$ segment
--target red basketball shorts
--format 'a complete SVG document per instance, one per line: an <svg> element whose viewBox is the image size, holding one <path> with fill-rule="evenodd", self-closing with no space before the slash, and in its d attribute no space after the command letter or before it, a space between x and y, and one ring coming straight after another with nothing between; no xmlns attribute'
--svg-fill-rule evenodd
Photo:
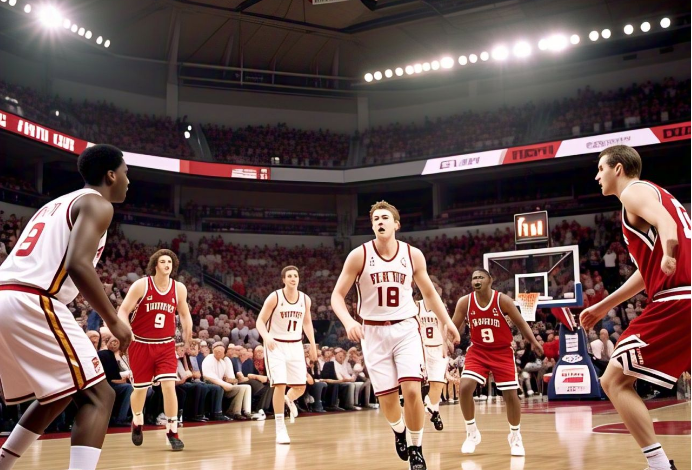
<svg viewBox="0 0 692 470"><path fill-rule="evenodd" d="M690 299L657 301L654 295L654 301L645 308L640 316L633 320L619 338L611 358L615 359L614 363L620 366L626 374L670 389L674 387L680 375L690 368L691 338L690 334L692 301Z"/></svg>
<svg viewBox="0 0 692 470"><path fill-rule="evenodd" d="M128 350L130 365L132 372L132 380L134 388L145 388L156 382L171 380L177 380L177 359L174 340L164 343L146 343L133 341Z"/></svg>
<svg viewBox="0 0 692 470"><path fill-rule="evenodd" d="M484 348L478 345L472 344L467 351L461 378L468 378L476 381L483 385L485 385L489 372L492 372L498 390L511 390L519 388L513 348L509 346L502 348Z"/></svg>

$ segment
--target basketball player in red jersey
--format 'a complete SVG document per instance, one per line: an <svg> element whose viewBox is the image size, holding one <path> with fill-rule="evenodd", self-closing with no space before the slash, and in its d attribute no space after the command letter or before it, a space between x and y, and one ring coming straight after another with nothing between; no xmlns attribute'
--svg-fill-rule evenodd
<svg viewBox="0 0 692 470"><path fill-rule="evenodd" d="M512 346L513 336L505 315L516 325L524 338L539 355L543 353L542 348L511 298L492 289L492 276L484 269L478 269L472 273L473 292L459 299L452 322L462 331L467 321L470 326L471 344L467 350L460 382L460 404L466 423L467 436L461 450L465 454L474 453L476 447L481 441L481 435L475 422L475 409L473 393L478 383L485 385L488 373L492 372L497 388L501 391L507 407L507 416L510 428L508 438L511 456L524 456L525 452L520 432L521 409L517 391L519 384L517 378L514 350Z"/></svg>
<svg viewBox="0 0 692 470"><path fill-rule="evenodd" d="M652 422L645 405L633 388L634 380L640 379L668 388L674 387L679 376L690 367L690 317L692 293L690 272L692 227L688 213L678 201L664 189L650 182L639 180L643 163L636 149L619 144L600 153L596 178L605 196L614 195L622 202L622 233L632 259L638 268L622 286L600 302L584 310L580 315L581 325L588 331L613 308L644 290L648 297L648 303L642 314L633 320L619 338L600 383L646 457L651 470L675 469L674 465L657 441Z"/></svg>
<svg viewBox="0 0 692 470"><path fill-rule="evenodd" d="M130 288L118 312L119 317L131 324L134 335L134 340L128 352L134 389L131 398L131 407L133 415L132 432L132 442L139 447L143 441L143 412L147 388L156 382L160 382L164 401L164 412L167 418L166 431L173 451L183 450L184 446L177 433L178 407L175 385L177 378L177 359L175 345L175 311L179 314L185 346L190 343L192 331L192 322L187 301L187 289L183 284L173 280L179 265L178 257L171 250L163 249L154 253L150 258L147 268L148 277L137 280Z"/></svg>
<svg viewBox="0 0 692 470"><path fill-rule="evenodd" d="M298 412L294 401L304 394L307 375L302 339L303 331L310 342L309 357L316 362L317 356L311 313L311 298L298 290L299 272L296 266L289 265L283 268L281 274L284 288L273 292L267 297L258 316L256 326L264 341L266 368L273 391L273 406L276 424L276 443L281 444L291 444L286 428L284 417L284 404L288 405L292 418L296 417ZM286 393L287 385L291 389Z"/></svg>
<svg viewBox="0 0 692 470"><path fill-rule="evenodd" d="M396 239L395 234L401 228L399 211L393 206L383 200L371 206L370 217L376 238L353 250L348 256L331 297L332 308L343 324L351 341L362 341L364 359L375 393L379 400L382 412L395 433L395 444L398 457L409 461L410 470L423 470L427 469L422 450L422 439L425 415L420 382L425 378L425 362L419 321L417 319L418 307L413 299L413 280L418 287L427 307L433 311L441 325L446 325L454 343L460 343L459 335L429 277L425 258L421 251ZM350 316L344 299L355 282L358 295L358 314L363 320L363 325ZM398 394L401 385L405 402L403 416Z"/></svg>
<svg viewBox="0 0 692 470"><path fill-rule="evenodd" d="M127 168L121 150L109 145L95 145L85 150L78 158L77 165L85 184L84 188L58 198L46 204L34 215L19 238L15 248L0 268L0 376L7 405L36 399L23 415L0 451L0 470L9 470L72 400L78 408L72 430L69 470L94 470L97 466L115 397L114 391L105 380L103 368L90 341L66 306L80 293L101 316L124 352L132 338L130 327L119 319L94 268L104 248L107 230L113 217L113 204L125 201L128 185Z"/></svg>

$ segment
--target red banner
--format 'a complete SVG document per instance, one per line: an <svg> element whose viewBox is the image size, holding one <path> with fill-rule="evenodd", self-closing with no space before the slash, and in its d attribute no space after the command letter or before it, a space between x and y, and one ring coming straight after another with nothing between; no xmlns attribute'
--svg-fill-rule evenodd
<svg viewBox="0 0 692 470"><path fill-rule="evenodd" d="M554 158L560 146L561 141L557 141L553 142L546 142L532 145L508 148L501 163L504 164L520 163Z"/></svg>
<svg viewBox="0 0 692 470"><path fill-rule="evenodd" d="M661 143L683 140L690 140L690 122L686 122L684 123L680 123L669 125L655 127L651 129L655 136L659 139Z"/></svg>
<svg viewBox="0 0 692 470"><path fill-rule="evenodd" d="M271 168L227 164L180 160L180 173L184 173L196 175L225 178L235 178L261 180L269 180L271 175Z"/></svg>
<svg viewBox="0 0 692 470"><path fill-rule="evenodd" d="M69 136L7 112L0 111L0 129L6 130L15 134L21 135L33 140L77 155L87 148L88 143L86 141Z"/></svg>

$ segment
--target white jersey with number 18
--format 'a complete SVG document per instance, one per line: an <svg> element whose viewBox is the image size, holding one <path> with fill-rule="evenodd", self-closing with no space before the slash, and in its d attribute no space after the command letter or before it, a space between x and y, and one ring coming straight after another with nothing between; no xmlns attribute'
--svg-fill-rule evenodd
<svg viewBox="0 0 692 470"><path fill-rule="evenodd" d="M70 303L78 295L78 290L66 272L65 263L70 235L74 222L71 217L71 210L75 201L88 194L102 195L95 190L84 188L65 195L47 203L28 221L13 250L0 268L0 284L9 284L18 283L32 286L43 290L64 304ZM95 267L106 243L106 233L104 233L99 242L97 251L94 255L93 263Z"/></svg>
<svg viewBox="0 0 692 470"><path fill-rule="evenodd" d="M391 259L385 259L378 253L374 240L362 245L364 256L364 262L360 272L356 279L356 287L358 295L358 313L363 320L380 321L389 321L407 319L417 315L418 309L413 298L413 264L411 254L411 246L404 242L397 241L397 251Z"/></svg>

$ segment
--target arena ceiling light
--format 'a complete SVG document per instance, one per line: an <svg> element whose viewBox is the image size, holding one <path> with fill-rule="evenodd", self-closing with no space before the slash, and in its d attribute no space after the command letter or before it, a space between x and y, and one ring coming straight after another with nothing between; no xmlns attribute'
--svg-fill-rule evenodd
<svg viewBox="0 0 692 470"><path fill-rule="evenodd" d="M469 57L469 62L473 64L475 64L478 60L478 56L475 54L470 54Z"/></svg>
<svg viewBox="0 0 692 470"><path fill-rule="evenodd" d="M29 13L30 13L32 8L30 4L26 4L24 8L24 12L28 14Z"/></svg>
<svg viewBox="0 0 692 470"><path fill-rule="evenodd" d="M580 36L576 34L572 34L570 38L570 42L572 45L576 45L579 44L580 40Z"/></svg>
<svg viewBox="0 0 692 470"><path fill-rule="evenodd" d="M490 57L489 53L486 51L482 51L480 55L480 59L483 61L488 61Z"/></svg>
<svg viewBox="0 0 692 470"><path fill-rule="evenodd" d="M549 46L548 41L547 39L543 38L539 41L538 46L538 48L542 51L543 51L547 50Z"/></svg>
<svg viewBox="0 0 692 470"><path fill-rule="evenodd" d="M14 6L17 4L17 0L9 0L9 6L13 7Z"/></svg>
<svg viewBox="0 0 692 470"><path fill-rule="evenodd" d="M99 45L101 45L103 42L103 38L104 37L100 36L96 39L96 43Z"/></svg>
<svg viewBox="0 0 692 470"><path fill-rule="evenodd" d="M435 60L431 62L431 66L432 70L436 71L440 69L440 65L439 61Z"/></svg>
<svg viewBox="0 0 692 470"><path fill-rule="evenodd" d="M660 25L663 29L667 29L671 25L671 21L670 18L665 17L660 21Z"/></svg>
<svg viewBox="0 0 692 470"><path fill-rule="evenodd" d="M393 74L393 71L390 69L386 69L388 70L385 70L384 74L386 78L392 78Z"/></svg>
<svg viewBox="0 0 692 470"><path fill-rule="evenodd" d="M64 27L65 23L62 16L58 10L54 6L46 5L39 9L38 14L39 21L46 27L51 28L57 28L62 24Z"/></svg>
<svg viewBox="0 0 692 470"><path fill-rule="evenodd" d="M624 32L626 35L630 35L634 32L634 28L633 25L629 24L627 24L624 28Z"/></svg>
<svg viewBox="0 0 692 470"><path fill-rule="evenodd" d="M443 57L440 62L441 63L441 67L445 69L451 69L454 65L454 60L450 57Z"/></svg>
<svg viewBox="0 0 692 470"><path fill-rule="evenodd" d="M507 59L509 55L509 52L506 46L502 45L501 45L494 47L491 53L493 59L499 61L503 61Z"/></svg>
<svg viewBox="0 0 692 470"><path fill-rule="evenodd" d="M590 32L589 37L590 40L595 42L596 41L599 39L599 35L598 31L594 31L596 30Z"/></svg>
<svg viewBox="0 0 692 470"><path fill-rule="evenodd" d="M430 63L426 62L422 64L423 71L427 72L431 70L431 66Z"/></svg>
<svg viewBox="0 0 692 470"><path fill-rule="evenodd" d="M399 67L398 66L395 70L395 72L396 76L400 77L403 76L404 72L403 68Z"/></svg>
<svg viewBox="0 0 692 470"><path fill-rule="evenodd" d="M423 71L422 64L418 63L414 65L414 71L416 74L420 74Z"/></svg>
<svg viewBox="0 0 692 470"><path fill-rule="evenodd" d="M548 49L554 52L558 52L562 51L568 47L569 42L565 36L561 34L555 34L548 38Z"/></svg>
<svg viewBox="0 0 692 470"><path fill-rule="evenodd" d="M373 73L366 73L364 76L364 80L367 82L372 82L373 78L374 78L372 74Z"/></svg>
<svg viewBox="0 0 692 470"><path fill-rule="evenodd" d="M606 28L601 31L601 36L605 39L609 39L611 36L611 32L610 30Z"/></svg>
<svg viewBox="0 0 692 470"><path fill-rule="evenodd" d="M383 76L382 72L378 71L376 71L373 76L374 76L375 80L379 81L380 80L384 77Z"/></svg>
<svg viewBox="0 0 692 470"><path fill-rule="evenodd" d="M109 48L111 43L109 39L105 40L104 45L105 48Z"/></svg>
<svg viewBox="0 0 692 470"><path fill-rule="evenodd" d="M414 67L412 65L408 65L405 67L405 71L407 75L412 75L414 72Z"/></svg>
<svg viewBox="0 0 692 470"><path fill-rule="evenodd" d="M466 56L465 55L461 55L458 59L459 64L462 65L462 66L467 64L468 62L468 60Z"/></svg>
<svg viewBox="0 0 692 470"><path fill-rule="evenodd" d="M516 57L521 58L525 58L530 56L532 52L532 49L529 43L525 41L519 41L514 45L513 49L513 53Z"/></svg>
<svg viewBox="0 0 692 470"><path fill-rule="evenodd" d="M646 32L650 31L651 27L651 25L650 23L645 21L645 22L642 23L640 27L642 32Z"/></svg>

